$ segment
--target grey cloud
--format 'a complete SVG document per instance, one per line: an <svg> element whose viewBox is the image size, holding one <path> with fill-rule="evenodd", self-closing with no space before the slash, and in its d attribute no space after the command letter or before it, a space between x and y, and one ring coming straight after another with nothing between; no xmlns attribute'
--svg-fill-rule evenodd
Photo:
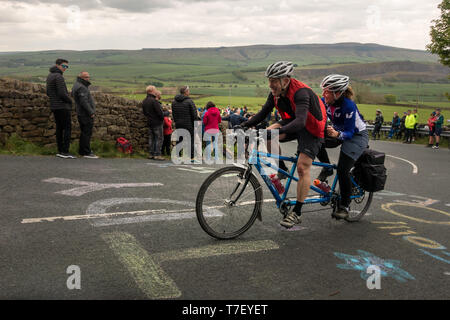
<svg viewBox="0 0 450 320"><path fill-rule="evenodd" d="M126 0L128 1L120 0L76 0L78 1L70 0L17 0L13 1L7 0L0 0L0 2L19 3L38 4L42 3L47 4L56 4L62 6L77 6L84 10L88 10L106 8L111 8L120 10L126 12L138 13L141 12L151 12L163 8L169 8L174 7L177 3L181 4L186 3L186 4L200 2L214 2L218 0L144 0Z"/></svg>

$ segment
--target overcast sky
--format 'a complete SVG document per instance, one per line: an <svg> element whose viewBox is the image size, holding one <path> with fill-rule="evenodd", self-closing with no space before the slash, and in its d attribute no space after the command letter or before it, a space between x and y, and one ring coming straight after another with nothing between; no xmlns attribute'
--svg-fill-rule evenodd
<svg viewBox="0 0 450 320"><path fill-rule="evenodd" d="M28 51L62 49L79 50L201 47L235 46L261 44L295 44L351 42L374 43L398 47L424 50L430 39L429 35L431 20L441 16L437 6L442 0L278 0L227 0L223 1L207 0L35 0L0 0L0 51Z"/></svg>

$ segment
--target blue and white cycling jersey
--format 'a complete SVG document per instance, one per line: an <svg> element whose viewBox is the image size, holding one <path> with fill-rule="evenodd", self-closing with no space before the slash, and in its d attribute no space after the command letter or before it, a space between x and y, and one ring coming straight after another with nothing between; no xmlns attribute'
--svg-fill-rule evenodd
<svg viewBox="0 0 450 320"><path fill-rule="evenodd" d="M364 121L363 117L360 113L356 105L352 100L345 97L341 97L335 101L333 105L327 105L324 98L321 98L325 104L328 118L332 123L334 129L340 133L338 138L342 140L349 140L353 138L354 134L366 130L366 125Z"/></svg>

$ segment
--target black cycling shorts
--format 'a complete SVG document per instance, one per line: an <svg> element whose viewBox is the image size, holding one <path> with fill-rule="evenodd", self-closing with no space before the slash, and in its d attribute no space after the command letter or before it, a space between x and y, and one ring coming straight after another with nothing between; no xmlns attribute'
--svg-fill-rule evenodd
<svg viewBox="0 0 450 320"><path fill-rule="evenodd" d="M290 134L286 134L286 138L278 141L283 142L288 142L297 139L298 143L297 151L300 155L301 153L305 154L313 160L314 160L318 153L322 145L323 139L314 136L305 129L302 129L296 133Z"/></svg>

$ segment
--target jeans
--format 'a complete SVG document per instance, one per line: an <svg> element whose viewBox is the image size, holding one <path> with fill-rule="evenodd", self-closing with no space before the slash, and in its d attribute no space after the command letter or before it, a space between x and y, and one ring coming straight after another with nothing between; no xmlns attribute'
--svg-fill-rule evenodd
<svg viewBox="0 0 450 320"><path fill-rule="evenodd" d="M217 163L219 160L219 156L220 152L218 144L219 133L213 134L204 133L209 139L208 139L205 144L205 152L206 160L209 162L211 159L211 155L213 150L214 150L214 154L215 160ZM212 146L210 146L211 144L212 142Z"/></svg>
<svg viewBox="0 0 450 320"><path fill-rule="evenodd" d="M71 110L63 109L56 110L52 110L55 119L56 127L56 139L57 143L58 153L68 153L69 151L71 135Z"/></svg>
<svg viewBox="0 0 450 320"><path fill-rule="evenodd" d="M152 156L159 156L161 155L161 151L163 140L163 125L161 124L160 126L154 127L150 127L149 130L149 154Z"/></svg>
<svg viewBox="0 0 450 320"><path fill-rule="evenodd" d="M83 156L84 155L88 155L93 152L92 151L90 147L90 140L91 140L94 123L94 119L91 117L82 116L78 116L78 119L80 127L81 133L80 132L79 147L79 154Z"/></svg>

